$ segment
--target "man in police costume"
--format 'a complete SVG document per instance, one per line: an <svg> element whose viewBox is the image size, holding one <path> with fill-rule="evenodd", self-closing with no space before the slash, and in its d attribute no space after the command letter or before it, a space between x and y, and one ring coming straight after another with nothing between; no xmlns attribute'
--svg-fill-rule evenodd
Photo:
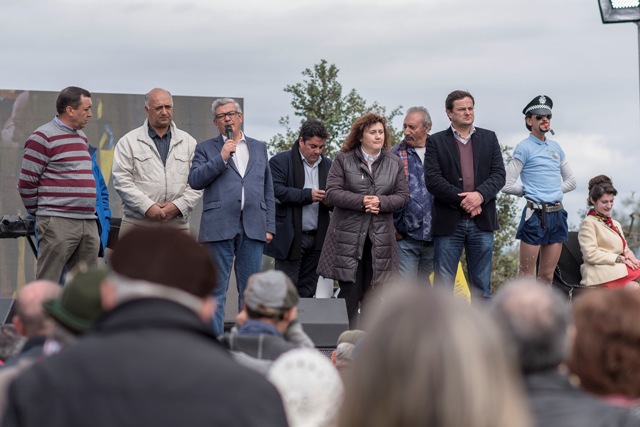
<svg viewBox="0 0 640 427"><path fill-rule="evenodd" d="M575 189L576 182L564 152L558 143L546 137L547 133L554 134L550 126L553 102L547 95L539 95L530 101L523 110L526 128L531 132L528 138L519 143L514 150L513 159L507 167L506 184L502 191L508 194L525 197L527 201L516 236L520 241L520 259L519 276L534 277L536 273L536 261L540 253L540 262L537 270L538 278L547 283L551 283L554 271L562 250L562 244L568 237L567 212L563 209L562 201L564 193ZM522 183L516 182L519 176Z"/></svg>

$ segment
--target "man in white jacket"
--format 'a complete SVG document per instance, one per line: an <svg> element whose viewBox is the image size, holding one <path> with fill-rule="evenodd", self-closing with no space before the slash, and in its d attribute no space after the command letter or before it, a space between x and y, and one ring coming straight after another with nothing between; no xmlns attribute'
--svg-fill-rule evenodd
<svg viewBox="0 0 640 427"><path fill-rule="evenodd" d="M177 128L172 120L173 112L173 102L171 94L163 89L155 88L145 95L145 108L147 119L142 126L127 133L115 147L112 173L114 186L122 201L123 215L120 236L133 227L166 223L188 230L190 214L202 195L202 191L194 190L189 186L187 180L197 141L189 134Z"/></svg>

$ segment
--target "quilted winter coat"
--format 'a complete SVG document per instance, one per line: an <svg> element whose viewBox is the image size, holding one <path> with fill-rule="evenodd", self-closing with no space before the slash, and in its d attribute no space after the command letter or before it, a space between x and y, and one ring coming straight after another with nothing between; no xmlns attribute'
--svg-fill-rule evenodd
<svg viewBox="0 0 640 427"><path fill-rule="evenodd" d="M372 285L385 279L397 271L397 258L395 233L393 225L393 212L405 206L409 199L408 186L401 159L395 155L383 150L372 166L371 173L359 147L353 150L339 153L332 165L327 178L326 199L334 208L318 265L317 272L324 277L340 281L355 282L358 263L362 258L362 253L367 234L372 242L373 275ZM366 213L363 208L364 195L377 195L380 200L380 214Z"/></svg>

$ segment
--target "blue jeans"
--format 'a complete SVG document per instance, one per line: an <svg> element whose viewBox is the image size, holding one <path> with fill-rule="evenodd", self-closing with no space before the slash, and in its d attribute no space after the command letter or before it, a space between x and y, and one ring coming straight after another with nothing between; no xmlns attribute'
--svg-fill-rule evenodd
<svg viewBox="0 0 640 427"><path fill-rule="evenodd" d="M421 241L414 239L406 235L403 239L397 241L398 266L398 270L401 275L412 279L416 279L421 283L429 283L429 277L434 269L434 242Z"/></svg>
<svg viewBox="0 0 640 427"><path fill-rule="evenodd" d="M469 287L472 299L477 298L491 298L491 280L493 245L494 232L478 229L475 220L462 218L458 223L453 233L447 236L439 236L434 238L435 244L434 266L435 270L435 283L453 287L457 270L463 247L466 251Z"/></svg>
<svg viewBox="0 0 640 427"><path fill-rule="evenodd" d="M238 312L242 308L245 288L249 277L253 274L262 271L262 255L265 243L261 241L250 239L242 231L233 239L204 243L205 248L209 251L211 257L218 269L218 285L212 294L216 298L217 306L213 321L213 330L216 336L222 335L224 331L224 321L226 297L231 271L233 263L238 293Z"/></svg>

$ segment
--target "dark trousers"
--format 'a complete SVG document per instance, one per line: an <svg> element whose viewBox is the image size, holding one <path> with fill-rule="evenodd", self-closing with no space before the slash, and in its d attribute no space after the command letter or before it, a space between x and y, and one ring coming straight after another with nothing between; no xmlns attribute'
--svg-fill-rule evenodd
<svg viewBox="0 0 640 427"><path fill-rule="evenodd" d="M313 298L316 292L319 275L316 272L316 270L320 256L321 250L315 248L316 244L316 235L305 234L303 233L301 237L301 258L296 260L275 260L275 269L282 271L290 278L296 287L301 298Z"/></svg>
<svg viewBox="0 0 640 427"><path fill-rule="evenodd" d="M370 288L373 276L372 259L372 244L368 236L364 245L362 257L358 263L355 282L349 282L339 281L340 292L337 297L345 299L349 321L349 325L350 329L354 329L358 328L359 318L358 313L358 309L366 294Z"/></svg>

